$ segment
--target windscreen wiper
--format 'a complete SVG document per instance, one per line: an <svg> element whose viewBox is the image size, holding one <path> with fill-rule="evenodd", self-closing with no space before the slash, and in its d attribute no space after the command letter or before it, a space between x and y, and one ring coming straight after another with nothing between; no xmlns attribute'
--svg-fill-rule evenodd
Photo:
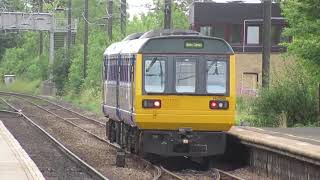
<svg viewBox="0 0 320 180"><path fill-rule="evenodd" d="M180 78L178 80L179 83L180 81L190 79L195 77L195 75L191 75L186 77Z"/></svg>
<svg viewBox="0 0 320 180"><path fill-rule="evenodd" d="M215 64L215 70L213 74L214 75L219 75L218 66L217 61L212 61L212 62L209 66L207 70L207 72L209 72L214 64Z"/></svg>
<svg viewBox="0 0 320 180"><path fill-rule="evenodd" d="M147 66L146 72L149 72L152 67L158 59L157 57L154 57L148 67Z"/></svg>

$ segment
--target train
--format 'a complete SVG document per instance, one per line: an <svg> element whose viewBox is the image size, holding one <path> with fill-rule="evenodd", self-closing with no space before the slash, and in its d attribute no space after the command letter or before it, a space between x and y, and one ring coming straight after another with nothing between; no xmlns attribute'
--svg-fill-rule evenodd
<svg viewBox="0 0 320 180"><path fill-rule="evenodd" d="M125 150L136 153L145 153L163 156L206 157L224 154L226 147L226 133L235 123L236 88L235 81L235 55L230 45L222 39L208 36L204 36L197 32L189 30L154 30L148 32L131 34L121 41L112 44L104 50L103 61L103 98L102 111L108 120L106 128L107 137L110 142L117 144Z"/></svg>

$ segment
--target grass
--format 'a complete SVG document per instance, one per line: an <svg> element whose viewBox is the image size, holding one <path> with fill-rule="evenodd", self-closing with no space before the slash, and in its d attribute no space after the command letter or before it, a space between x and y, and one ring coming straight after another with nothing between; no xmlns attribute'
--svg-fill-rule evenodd
<svg viewBox="0 0 320 180"><path fill-rule="evenodd" d="M3 91L13 92L22 93L30 94L35 95L39 94L40 92L41 81L39 80L30 81L19 79L18 78L15 82L9 85L6 85L2 82L0 82L0 90Z"/></svg>
<svg viewBox="0 0 320 180"><path fill-rule="evenodd" d="M239 97L237 98L236 111L236 125L239 125L243 123L248 124L249 122L249 124L253 121L254 117L251 113L251 109L252 103L253 100L249 97L247 98L243 97Z"/></svg>
<svg viewBox="0 0 320 180"><path fill-rule="evenodd" d="M98 92L99 95L93 95L96 94L90 91L85 91L79 95L73 95L75 94L63 96L61 97L63 100L86 110L91 111L99 115L101 115L102 114L101 109L101 98L100 94ZM8 85L6 85L2 82L0 82L0 91L23 93L33 95L39 95L41 92L41 80L30 81L26 80L18 79L12 84Z"/></svg>
<svg viewBox="0 0 320 180"><path fill-rule="evenodd" d="M79 95L70 94L62 97L63 100L68 102L79 107L84 109L95 113L99 115L102 115L101 106L101 93L95 93L89 90L86 90Z"/></svg>

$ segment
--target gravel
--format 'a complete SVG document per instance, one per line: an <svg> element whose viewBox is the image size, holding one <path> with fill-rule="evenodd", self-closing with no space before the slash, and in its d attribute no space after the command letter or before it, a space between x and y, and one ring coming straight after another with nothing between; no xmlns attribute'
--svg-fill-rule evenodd
<svg viewBox="0 0 320 180"><path fill-rule="evenodd" d="M15 106L21 108L26 115L32 115L35 122L46 130L50 134L63 144L74 153L103 174L107 177L111 179L152 179L154 170L150 167L144 163L135 159L130 157L126 158L126 165L123 169L115 166L115 158L116 150L112 147L106 143L98 140L92 136L52 115L51 115L44 111L30 105L21 103L21 100L11 98L10 101Z"/></svg>
<svg viewBox="0 0 320 180"><path fill-rule="evenodd" d="M46 179L50 180L57 179L84 179L90 179L92 178L75 163L66 156L47 138L39 131L34 127L26 122L23 118L12 115L10 116L6 113L0 113L1 120L17 140L30 157L35 163Z"/></svg>
<svg viewBox="0 0 320 180"><path fill-rule="evenodd" d="M103 115L101 110L101 114L99 114L92 112L80 107L76 106L71 103L67 102L57 98L47 97L44 96L43 98L47 99L56 103L64 107L68 108L85 116L90 118L98 120L104 123L108 120Z"/></svg>

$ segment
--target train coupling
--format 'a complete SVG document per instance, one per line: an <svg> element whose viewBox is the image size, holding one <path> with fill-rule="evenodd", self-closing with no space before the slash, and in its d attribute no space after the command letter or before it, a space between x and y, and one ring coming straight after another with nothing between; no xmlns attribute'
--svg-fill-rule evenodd
<svg viewBox="0 0 320 180"><path fill-rule="evenodd" d="M181 144L187 144L191 143L191 141L193 137L192 133L192 129L190 128L179 128L178 131L178 135L180 136Z"/></svg>

